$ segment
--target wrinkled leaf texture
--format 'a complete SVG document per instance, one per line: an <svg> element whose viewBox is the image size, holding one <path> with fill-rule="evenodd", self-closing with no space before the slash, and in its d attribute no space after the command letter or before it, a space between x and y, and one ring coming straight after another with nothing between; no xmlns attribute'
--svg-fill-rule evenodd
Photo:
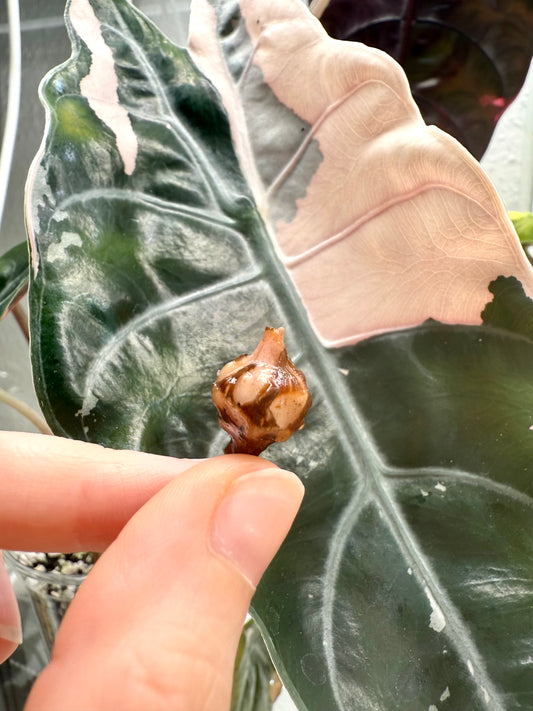
<svg viewBox="0 0 533 711"><path fill-rule="evenodd" d="M301 475L307 495L294 527L257 590L252 609L284 682L301 710L460 708L465 711L533 708L533 585L532 494L533 414L531 306L533 275L512 227L487 179L458 143L422 123L402 73L385 54L330 40L299 0L194 2L190 46L209 83L185 50L177 49L125 0L72 0L66 9L73 56L48 76L41 89L48 116L44 145L29 179L32 357L38 396L56 434L175 456L207 456L221 452L225 443L210 398L210 385L220 365L255 346L266 325L285 325L289 353L306 374L315 401L302 432L267 451L268 457Z"/></svg>
<svg viewBox="0 0 533 711"><path fill-rule="evenodd" d="M483 155L499 117L515 97L524 82L533 54L533 8L528 0L495 3L490 0L418 0L374 0L365 2L349 0L330 0L320 18L330 35L339 39L362 42L386 51L402 65L410 82L414 97L427 123L435 124L455 137L479 159Z"/></svg>

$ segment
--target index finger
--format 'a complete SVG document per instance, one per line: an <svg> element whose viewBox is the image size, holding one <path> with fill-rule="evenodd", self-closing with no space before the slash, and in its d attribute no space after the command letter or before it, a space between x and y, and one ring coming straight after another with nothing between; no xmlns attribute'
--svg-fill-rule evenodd
<svg viewBox="0 0 533 711"><path fill-rule="evenodd" d="M131 451L113 450L94 444L47 435L10 432L0 432L0 549L34 550L103 551L134 513L149 499L175 477L195 464L198 460L180 459Z"/></svg>

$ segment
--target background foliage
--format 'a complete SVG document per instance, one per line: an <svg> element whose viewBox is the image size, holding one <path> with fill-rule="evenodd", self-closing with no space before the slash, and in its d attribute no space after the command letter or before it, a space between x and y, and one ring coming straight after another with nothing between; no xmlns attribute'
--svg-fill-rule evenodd
<svg viewBox="0 0 533 711"><path fill-rule="evenodd" d="M402 65L410 82L415 100L428 124L435 124L458 139L478 159L482 157L498 119L519 91L527 73L533 52L533 9L527 0L515 0L498 5L488 0L469 0L465 2L424 0L413 2L402 0L381 0L377 2L353 2L349 0L331 0L320 17L329 34L340 39L362 42L386 51Z"/></svg>

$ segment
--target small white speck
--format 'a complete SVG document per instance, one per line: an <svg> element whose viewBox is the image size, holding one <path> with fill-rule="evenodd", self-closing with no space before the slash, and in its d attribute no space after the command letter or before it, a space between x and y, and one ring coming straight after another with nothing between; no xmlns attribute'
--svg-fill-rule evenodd
<svg viewBox="0 0 533 711"><path fill-rule="evenodd" d="M467 668L470 674L473 675L474 673L474 668L472 663L471 660L468 659L466 663L467 664Z"/></svg>
<svg viewBox="0 0 533 711"><path fill-rule="evenodd" d="M446 620L440 608L436 607L431 614L430 619L430 628L437 632L441 632L445 628L446 624Z"/></svg>
<svg viewBox="0 0 533 711"><path fill-rule="evenodd" d="M489 702L491 698L490 695L487 690L483 687L481 687L483 693L484 699L487 703Z"/></svg>
<svg viewBox="0 0 533 711"><path fill-rule="evenodd" d="M440 701L442 701L442 702L450 698L451 694L448 685L445 690L443 692L440 697Z"/></svg>
<svg viewBox="0 0 533 711"><path fill-rule="evenodd" d="M433 595L426 585L425 592L427 597L430 603L432 610L430 617L429 627L435 631L439 633L445 628L446 624L446 620L444 615L440 607L436 601Z"/></svg>
<svg viewBox="0 0 533 711"><path fill-rule="evenodd" d="M528 429L531 431L533 431L533 425L531 425Z"/></svg>
<svg viewBox="0 0 533 711"><path fill-rule="evenodd" d="M425 490L421 489L420 491L422 495L422 496L426 497L429 496L429 492Z"/></svg>
<svg viewBox="0 0 533 711"><path fill-rule="evenodd" d="M407 574L411 576L413 573L412 569L410 566L407 570Z"/></svg>
<svg viewBox="0 0 533 711"><path fill-rule="evenodd" d="M432 704L428 707L428 711L438 711L438 707Z"/></svg>
<svg viewBox="0 0 533 711"><path fill-rule="evenodd" d="M342 375L347 376L349 374L349 370L348 369L340 368L339 367L339 371Z"/></svg>
<svg viewBox="0 0 533 711"><path fill-rule="evenodd" d="M436 484L434 488L440 491L444 492L447 490L446 486L439 482L439 483Z"/></svg>

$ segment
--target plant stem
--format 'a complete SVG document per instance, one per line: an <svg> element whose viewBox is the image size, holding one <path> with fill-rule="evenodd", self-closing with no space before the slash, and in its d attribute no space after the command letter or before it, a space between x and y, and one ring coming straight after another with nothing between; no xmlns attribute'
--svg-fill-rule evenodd
<svg viewBox="0 0 533 711"><path fill-rule="evenodd" d="M42 416L23 401L0 387L0 401L18 412L35 425L41 433L51 435L53 434Z"/></svg>
<svg viewBox="0 0 533 711"><path fill-rule="evenodd" d="M16 320L18 325L20 328L28 343L30 338L29 331L29 327L27 313L19 301L12 309L12 313Z"/></svg>

